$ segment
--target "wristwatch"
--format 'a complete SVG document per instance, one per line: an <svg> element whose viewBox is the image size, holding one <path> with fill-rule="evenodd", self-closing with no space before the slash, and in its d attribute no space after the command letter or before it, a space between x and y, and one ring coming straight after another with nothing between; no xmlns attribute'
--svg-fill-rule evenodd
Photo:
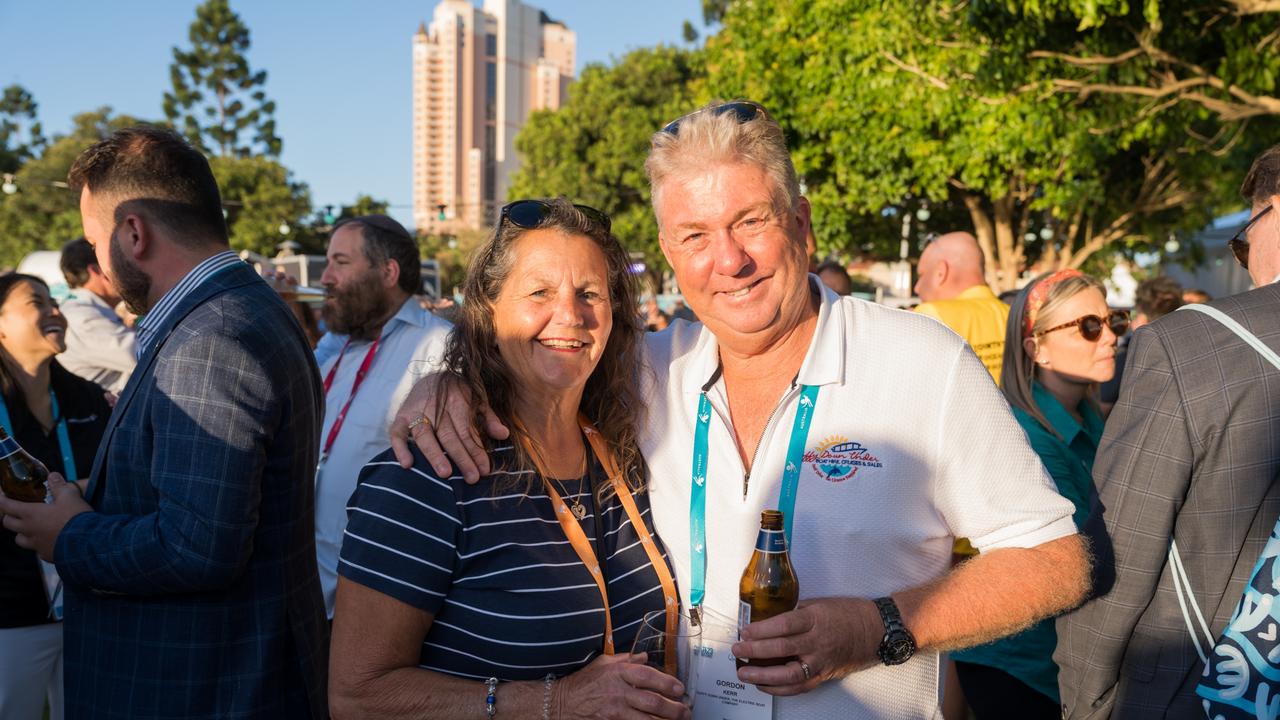
<svg viewBox="0 0 1280 720"><path fill-rule="evenodd" d="M885 634L877 651L877 655L883 664L889 666L903 664L911 658L917 649L915 638L903 623L899 609L890 597L882 597L874 601L885 627Z"/></svg>

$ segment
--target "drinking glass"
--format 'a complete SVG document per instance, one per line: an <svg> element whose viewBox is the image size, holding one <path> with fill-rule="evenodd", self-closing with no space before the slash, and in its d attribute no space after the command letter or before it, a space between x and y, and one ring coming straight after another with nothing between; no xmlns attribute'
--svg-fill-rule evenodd
<svg viewBox="0 0 1280 720"><path fill-rule="evenodd" d="M666 611L651 611L644 616L634 641L632 652L646 654L645 664L666 672L665 663L666 651L669 646L674 646L677 662L676 677L683 686L685 691L681 702L692 709L695 693L702 628L692 623L687 613L679 613L678 629L674 634L666 631Z"/></svg>

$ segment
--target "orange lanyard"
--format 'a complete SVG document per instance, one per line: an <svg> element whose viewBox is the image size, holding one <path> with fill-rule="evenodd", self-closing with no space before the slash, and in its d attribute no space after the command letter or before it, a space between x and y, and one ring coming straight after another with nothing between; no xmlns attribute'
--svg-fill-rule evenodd
<svg viewBox="0 0 1280 720"><path fill-rule="evenodd" d="M674 637L679 629L679 603L673 578L642 518L613 454L604 439L585 417L579 415L579 424L595 455L599 460L643 547L660 582L665 600L666 630L668 635ZM558 520L569 542L593 578L601 595L605 616L604 655L615 655L611 614L606 582L594 550L576 518L548 479L550 474L541 466L539 455L534 452L525 433L521 433L520 438L528 454L538 467ZM674 675L676 666L676 645L672 642L666 642L664 662L668 673Z"/></svg>

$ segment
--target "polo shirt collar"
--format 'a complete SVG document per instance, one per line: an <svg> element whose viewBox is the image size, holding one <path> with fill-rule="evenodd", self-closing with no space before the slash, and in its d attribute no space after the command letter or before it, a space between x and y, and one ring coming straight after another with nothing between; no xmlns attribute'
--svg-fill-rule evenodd
<svg viewBox="0 0 1280 720"><path fill-rule="evenodd" d="M1082 402L1080 408L1083 424L1075 419L1066 409L1056 397L1037 381L1033 381L1032 386L1033 399L1045 419L1058 434L1070 445L1082 431L1094 440L1101 436L1103 422L1089 402Z"/></svg>
<svg viewBox="0 0 1280 720"><path fill-rule="evenodd" d="M988 299L992 299L999 300L998 296L992 291L990 287L984 284L980 284L971 287L961 292L955 299L965 300Z"/></svg>
<svg viewBox="0 0 1280 720"><path fill-rule="evenodd" d="M808 274L809 289L820 293L817 324L797 380L800 385L822 385L843 382L847 352L846 321L847 304L842 302L840 296L825 286L816 275ZM704 386L713 385L718 381L720 364L716 337L704 325L699 339L694 348L689 374L682 378L682 389L685 394L696 394L703 391Z"/></svg>

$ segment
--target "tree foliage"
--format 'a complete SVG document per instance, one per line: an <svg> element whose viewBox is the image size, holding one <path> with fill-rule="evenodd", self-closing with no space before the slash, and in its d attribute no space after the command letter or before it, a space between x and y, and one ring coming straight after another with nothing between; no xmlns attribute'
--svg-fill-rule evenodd
<svg viewBox="0 0 1280 720"><path fill-rule="evenodd" d="M83 234L78 199L66 186L67 174L74 161L86 148L117 130L139 124L139 120L130 116L113 115L110 108L104 107L94 111L81 114L74 118L72 131L67 136L55 136L39 156L28 161L13 173L17 191L14 195L0 194L0 267L13 267L28 253L39 250L57 250L65 243Z"/></svg>
<svg viewBox="0 0 1280 720"><path fill-rule="evenodd" d="M388 214L389 203L384 200L376 199L366 194L359 194L352 204L342 206L336 220L343 220L356 217L375 214Z"/></svg>
<svg viewBox="0 0 1280 720"><path fill-rule="evenodd" d="M276 161L265 157L212 157L209 163L221 191L232 249L247 250L269 257L274 256L280 243L290 240L300 243L304 253L324 253L325 240L309 221L311 206L309 189L305 184L293 180L289 170ZM281 226L287 226L286 233L281 233Z"/></svg>
<svg viewBox="0 0 1280 720"><path fill-rule="evenodd" d="M264 70L252 71L245 56L250 46L250 32L239 16L230 7L227 0L207 0L196 8L196 18L189 30L190 49L173 48L173 62L170 66L172 92L164 93L163 106L165 116L196 145L224 157L233 155L243 157L256 153L277 157L281 149L281 139L277 136L274 118L275 103L267 98L263 89L268 75Z"/></svg>
<svg viewBox="0 0 1280 720"><path fill-rule="evenodd" d="M549 197L561 195L606 212L611 218L614 232L628 250L642 253L650 269L666 267L657 243L657 229L649 203L650 193L643 165L648 152L652 133L694 106L698 82L703 72L699 53L661 46L630 52L613 66L589 65L569 90L569 101L556 112L535 112L515 140L522 159L521 170L513 177L509 197Z"/></svg>
<svg viewBox="0 0 1280 720"><path fill-rule="evenodd" d="M807 3L755 0L731 4L722 16L723 30L707 41L708 86L717 96L748 96L764 102L787 131L795 161L814 206L820 243L828 247L896 249L897 236L868 239L858 234L882 225L887 209L910 209L921 202L964 209L987 255L989 280L1003 289L1014 285L1020 272L1032 264L1079 267L1104 246L1140 247L1164 240L1169 231L1201 225L1224 192L1222 158L1235 127L1225 127L1222 118L1194 104L1175 104L1150 113L1125 95L1065 93L1056 86L1052 66L1031 61L1033 53L1097 41L1097 29L1080 30L1083 16L1058 17L1053 6L1093 6L1119 12L1120 1L1041 0L1041 16L1029 17L1020 4L999 2L944 2L882 3L869 0L816 0ZM1129 22L1144 24L1142 7Z"/></svg>
<svg viewBox="0 0 1280 720"><path fill-rule="evenodd" d="M15 84L4 88L0 93L0 173L11 173L18 169L23 163L39 154L46 143L37 115L37 105L31 94L22 87Z"/></svg>

